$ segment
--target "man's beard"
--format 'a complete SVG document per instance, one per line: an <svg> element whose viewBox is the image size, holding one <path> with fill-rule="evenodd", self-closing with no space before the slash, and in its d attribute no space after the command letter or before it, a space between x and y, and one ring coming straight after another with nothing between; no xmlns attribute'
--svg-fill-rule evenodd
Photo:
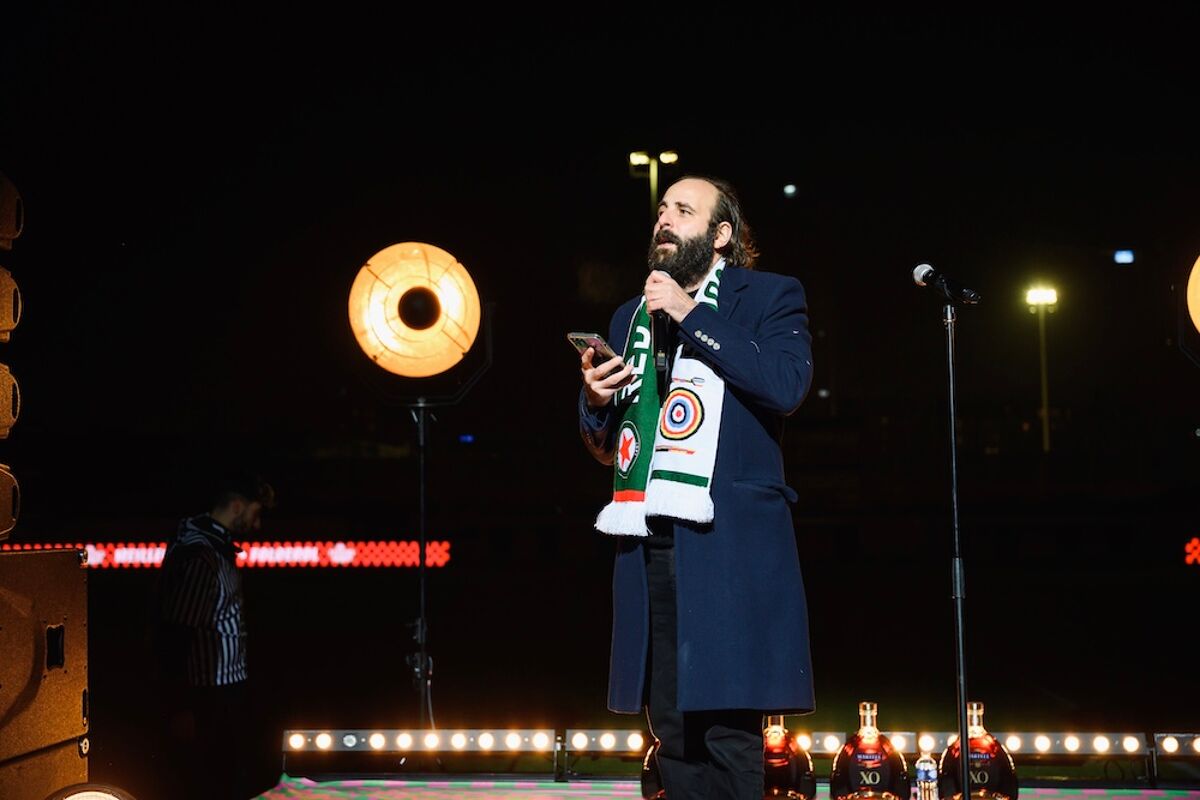
<svg viewBox="0 0 1200 800"><path fill-rule="evenodd" d="M243 512L232 519L226 527L232 534L244 534L252 532L253 528L253 521L249 513Z"/></svg>
<svg viewBox="0 0 1200 800"><path fill-rule="evenodd" d="M682 287L687 289L697 283L706 276L713 263L714 245L717 233L713 228L705 233L683 240L671 231L662 231L652 239L648 254L648 265L651 270L664 270ZM658 251L658 245L663 242L673 242L676 246L674 252Z"/></svg>

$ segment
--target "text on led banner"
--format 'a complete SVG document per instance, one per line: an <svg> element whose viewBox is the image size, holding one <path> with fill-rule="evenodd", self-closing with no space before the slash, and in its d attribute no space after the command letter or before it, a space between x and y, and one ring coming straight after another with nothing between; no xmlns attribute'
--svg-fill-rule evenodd
<svg viewBox="0 0 1200 800"><path fill-rule="evenodd" d="M324 542L254 542L238 543L241 550L237 556L237 566L242 567L303 568L398 567L418 567L420 557L419 542L413 541L328 541ZM67 549L84 551L87 555L87 566L93 568L161 568L167 543L97 543L75 544L52 543L48 544L1 544L0 551L60 550ZM451 542L442 540L426 542L425 567L444 567L450 562Z"/></svg>

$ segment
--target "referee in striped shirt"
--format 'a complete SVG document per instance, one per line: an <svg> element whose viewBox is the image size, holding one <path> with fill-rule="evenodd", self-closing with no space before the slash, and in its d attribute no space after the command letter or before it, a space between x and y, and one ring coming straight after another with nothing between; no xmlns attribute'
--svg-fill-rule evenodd
<svg viewBox="0 0 1200 800"><path fill-rule="evenodd" d="M259 476L234 474L219 482L210 511L181 520L175 535L169 542L162 565L156 605L156 646L167 715L168 773L173 784L171 797L249 798L247 787L246 743L241 739L248 725L246 634L241 578L236 561L240 548L234 539L259 530L261 513L274 506L275 490Z"/></svg>

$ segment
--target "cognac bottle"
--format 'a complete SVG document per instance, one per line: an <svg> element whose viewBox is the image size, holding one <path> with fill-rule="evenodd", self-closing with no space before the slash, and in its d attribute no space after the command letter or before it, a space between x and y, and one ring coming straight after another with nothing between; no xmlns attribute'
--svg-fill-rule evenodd
<svg viewBox="0 0 1200 800"><path fill-rule="evenodd" d="M1018 790L1014 763L1009 753L994 736L987 732L983 724L983 704L978 702L968 702L967 707L969 747L968 758L970 781L970 797L975 798L997 800L1017 800ZM960 750L959 741L954 741L942 753L938 768L938 789L941 797L956 800L962 799Z"/></svg>
<svg viewBox="0 0 1200 800"><path fill-rule="evenodd" d="M813 800L816 793L816 782L812 759L809 753L801 748L784 725L783 715L769 715L764 730L764 781L765 797L785 797L794 800Z"/></svg>
<svg viewBox="0 0 1200 800"><path fill-rule="evenodd" d="M865 701L859 704L860 725L857 732L848 738L846 743L834 757L831 767L829 793L832 800L859 800L867 798L882 798L886 800L909 800L911 788L905 758L877 728L877 703Z"/></svg>

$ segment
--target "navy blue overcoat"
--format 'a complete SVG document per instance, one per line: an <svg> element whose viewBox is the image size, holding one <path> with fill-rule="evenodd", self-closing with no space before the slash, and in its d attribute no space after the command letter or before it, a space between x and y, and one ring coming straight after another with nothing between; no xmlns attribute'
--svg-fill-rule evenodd
<svg viewBox="0 0 1200 800"><path fill-rule="evenodd" d="M797 493L785 483L781 444L785 418L801 404L811 385L813 367L804 288L796 278L727 266L721 277L717 309L701 303L683 319L677 336L691 354L705 361L726 383L712 487L714 521L705 525L677 521L674 526L677 591L678 709L686 711L738 708L761 709L768 713L807 713L815 709L807 608L791 511ZM643 707L649 635L649 606L644 555L640 537L618 537L613 582L613 616L608 708L617 713L639 713ZM602 463L611 464L616 415L611 406L592 413L580 400L580 428L586 445ZM611 321L609 343L621 354L640 295L619 307Z"/></svg>

